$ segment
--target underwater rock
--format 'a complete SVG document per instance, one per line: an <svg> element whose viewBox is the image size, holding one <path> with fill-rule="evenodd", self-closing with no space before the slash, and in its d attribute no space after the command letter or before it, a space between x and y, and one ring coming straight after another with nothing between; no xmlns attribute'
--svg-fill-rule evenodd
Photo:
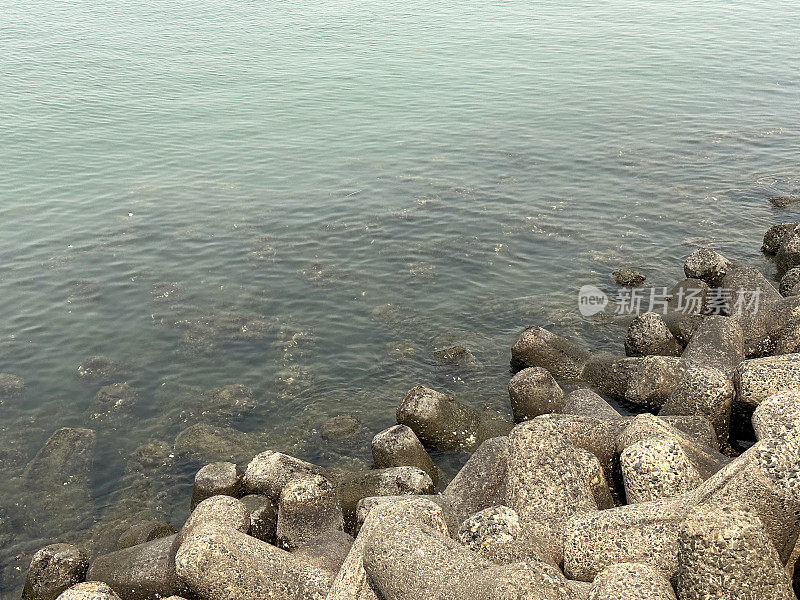
<svg viewBox="0 0 800 600"><path fill-rule="evenodd" d="M362 429L361 423L355 416L344 414L346 415L338 415L331 418L324 422L321 428L322 438L326 440L340 440L352 437Z"/></svg>
<svg viewBox="0 0 800 600"><path fill-rule="evenodd" d="M200 464L221 461L227 461L237 463L244 463L264 449L264 442L254 435L248 434L229 427L217 427L204 424L196 424L185 429L176 437L174 446L175 454Z"/></svg>
<svg viewBox="0 0 800 600"><path fill-rule="evenodd" d="M314 285L324 285L333 284L350 279L350 274L338 267L318 262L310 262L297 270L298 277Z"/></svg>
<svg viewBox="0 0 800 600"><path fill-rule="evenodd" d="M370 441L370 433L362 424L358 418L350 414L341 414L330 418L323 422L320 428L320 434L323 441L322 446L327 450L340 454L349 455L355 453L361 453L364 447Z"/></svg>
<svg viewBox="0 0 800 600"><path fill-rule="evenodd" d="M421 351L419 347L413 340L399 340L395 342L390 342L386 344L386 352L389 357L394 360L401 360L415 356Z"/></svg>
<svg viewBox="0 0 800 600"><path fill-rule="evenodd" d="M152 474L154 471L172 467L174 457L172 444L159 440L152 440L141 445L132 452L126 464L126 473L132 475Z"/></svg>
<svg viewBox="0 0 800 600"><path fill-rule="evenodd" d="M114 383L103 387L99 390L90 403L90 419L99 420L121 416L130 413L138 403L140 398L137 390L127 383Z"/></svg>
<svg viewBox="0 0 800 600"><path fill-rule="evenodd" d="M163 521L155 520L148 520L134 524L124 533L119 537L117 549L121 550L173 535L178 532L170 524Z"/></svg>
<svg viewBox="0 0 800 600"><path fill-rule="evenodd" d="M406 264L407 273L414 278L431 279L436 276L437 271L435 265L421 261L416 262L411 262Z"/></svg>
<svg viewBox="0 0 800 600"><path fill-rule="evenodd" d="M619 286L634 287L638 287L642 285L647 277L630 268L622 268L612 271L611 276L612 280Z"/></svg>
<svg viewBox="0 0 800 600"><path fill-rule="evenodd" d="M371 312L371 318L377 322L387 324L395 324L401 320L401 310L396 304L388 303L375 307Z"/></svg>
<svg viewBox="0 0 800 600"><path fill-rule="evenodd" d="M188 357L213 356L219 349L220 343L214 332L210 327L204 326L191 326L184 334L181 340L179 351L183 356Z"/></svg>
<svg viewBox="0 0 800 600"><path fill-rule="evenodd" d="M247 259L252 262L261 262L270 260L274 258L277 252L274 246L274 237L270 235L262 235L253 240L249 245L249 248L247 254Z"/></svg>
<svg viewBox="0 0 800 600"><path fill-rule="evenodd" d="M70 282L69 293L67 300L68 304L96 302L102 297L103 293L102 282L98 279L79 279Z"/></svg>
<svg viewBox="0 0 800 600"><path fill-rule="evenodd" d="M78 529L79 523L92 518L94 510L90 485L90 479L96 441L96 435L92 429L63 428L56 431L28 464L22 477L27 492L26 497L28 507L36 516L37 522L44 530L54 532Z"/></svg>
<svg viewBox="0 0 800 600"><path fill-rule="evenodd" d="M152 285L150 289L150 297L152 302L157 304L171 302L179 302L185 300L187 296L186 290L180 282L157 282Z"/></svg>
<svg viewBox="0 0 800 600"><path fill-rule="evenodd" d="M0 405L6 399L14 398L19 396L25 388L25 383L23 379L15 375L7 373L0 373Z"/></svg>
<svg viewBox="0 0 800 600"><path fill-rule="evenodd" d="M231 384L210 389L203 392L200 396L188 401L189 405L183 413L183 421L188 422L201 422L214 425L226 426L252 412L257 406L257 401L253 392L249 387L241 384Z"/></svg>
<svg viewBox="0 0 800 600"><path fill-rule="evenodd" d="M81 379L91 382L102 383L117 379L121 373L121 369L120 365L111 359L103 356L92 356L83 361L77 368L77 376Z"/></svg>
<svg viewBox="0 0 800 600"><path fill-rule="evenodd" d="M466 348L462 346L451 346L449 347L434 350L433 355L434 358L443 363L470 365L476 365L480 363L475 356Z"/></svg>
<svg viewBox="0 0 800 600"><path fill-rule="evenodd" d="M299 364L290 364L278 372L275 377L274 382L281 395L291 395L299 393L310 388L313 383L313 369Z"/></svg>

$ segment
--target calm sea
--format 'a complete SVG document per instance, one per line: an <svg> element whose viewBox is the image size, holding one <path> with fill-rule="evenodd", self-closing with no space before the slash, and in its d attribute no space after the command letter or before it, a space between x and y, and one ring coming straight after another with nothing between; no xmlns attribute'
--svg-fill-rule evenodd
<svg viewBox="0 0 800 600"><path fill-rule="evenodd" d="M669 286L682 277L682 259L697 245L710 244L730 257L775 272L758 250L764 229L780 220L798 220L798 210L771 208L769 196L800 193L800 4L791 0L438 1L134 1L0 1L0 371L24 378L25 391L0 405L0 596L16 597L33 550L61 538L101 551L119 523L157 517L181 525L197 460L171 451L177 434L201 417L183 414L211 387L240 383L252 389L254 410L216 423L246 432L252 442L332 466L369 467L368 439L394 421L394 409L406 390L419 383L450 392L469 405L505 408L510 343L523 325L541 324L591 347L620 351L625 328L610 317L585 320L577 311L576 292L584 283L610 287L609 271L626 264L642 270L652 285ZM25 466L56 428L91 427L98 437L87 502L53 495L54 478L22 476ZM90 403L100 386L77 378L77 365L93 354L106 356L120 367L113 380L126 381L137 390L139 401L122 421L90 419ZM345 414L359 419L364 430L344 442L321 434L326 419ZM463 345L473 355L452 365L433 356L434 349ZM149 443L150 467L136 470L129 459ZM42 517L47 497L58 498L59 508Z"/></svg>

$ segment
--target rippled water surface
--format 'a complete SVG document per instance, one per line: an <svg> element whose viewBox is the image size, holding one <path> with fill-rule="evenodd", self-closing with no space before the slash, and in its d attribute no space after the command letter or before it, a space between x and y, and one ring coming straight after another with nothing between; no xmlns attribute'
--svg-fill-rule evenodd
<svg viewBox="0 0 800 600"><path fill-rule="evenodd" d="M541 324L592 347L620 350L625 328L607 318L582 319L576 308L576 290L585 283L610 287L609 271L624 264L640 268L656 286L679 280L682 260L696 245L710 244L730 256L774 272L758 251L763 230L778 220L798 220L797 210L771 208L769 196L800 193L800 3L769 0L691 2L668 0L418 2L412 1L130 2L0 0L0 371L24 378L25 389L0 404L0 595L15 598L33 550L61 538L98 552L111 546L124 523L153 517L179 523L186 516L191 475L200 461L274 448L331 466L369 467L368 439L391 422L404 391L419 382L455 394L467 404L505 409L509 346L522 325ZM97 441L88 484L25 467L56 428L93 428ZM131 407L114 418L98 418L90 403L103 382L79 379L77 366L94 354L114 360L116 370L105 383L127 381L136 391ZM224 443L175 443L180 432L199 422L247 433ZM206 390L235 383L251 388L245 409L214 412ZM364 429L344 442L321 434L325 420L344 413L360 419ZM434 358L434 349L464 345L475 357L452 364Z"/></svg>

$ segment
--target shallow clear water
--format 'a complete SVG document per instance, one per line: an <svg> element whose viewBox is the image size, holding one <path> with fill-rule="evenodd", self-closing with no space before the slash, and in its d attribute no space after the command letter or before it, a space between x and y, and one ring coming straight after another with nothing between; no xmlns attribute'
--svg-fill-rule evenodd
<svg viewBox="0 0 800 600"><path fill-rule="evenodd" d="M574 299L581 284L611 285L607 274L620 265L635 265L657 286L680 280L682 260L699 243L773 272L758 250L764 229L778 220L798 220L797 209L772 209L768 196L800 192L800 3L769 0L542 2L301 2L72 2L0 0L0 370L25 378L25 391L1 405L0 593L15 597L32 551L54 539L69 539L97 549L105 548L113 522L150 515L180 523L187 509L193 463L168 451L151 471L124 472L136 447L157 440L169 448L191 420L174 416L204 389L238 382L253 388L258 406L248 416L226 423L253 436L257 443L331 465L368 466L367 442L342 448L319 435L324 420L343 413L355 415L371 433L389 425L403 392L419 382L453 393L468 404L504 407L510 345L522 325L541 324L592 347L620 350L624 328L608 319L581 319ZM79 528L58 514L47 526L37 522L35 497L50 494L46 482L28 482L24 492L16 477L53 431L66 425L98 431L90 505L81 505ZM77 379L76 366L91 354L112 357L141 398L128 420L111 424L90 419L89 403L100 386ZM444 366L432 356L433 349L455 344L469 347L478 364Z"/></svg>

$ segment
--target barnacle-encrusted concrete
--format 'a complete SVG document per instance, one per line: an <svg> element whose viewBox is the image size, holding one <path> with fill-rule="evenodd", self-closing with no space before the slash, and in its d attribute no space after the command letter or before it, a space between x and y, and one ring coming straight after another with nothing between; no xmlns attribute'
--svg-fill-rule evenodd
<svg viewBox="0 0 800 600"><path fill-rule="evenodd" d="M677 589L681 600L699 600L753 598L764 600L791 600L795 598L789 578L777 553L758 516L737 506L713 505L700 506L690 514L680 532L678 553L679 567L677 575Z"/></svg>

